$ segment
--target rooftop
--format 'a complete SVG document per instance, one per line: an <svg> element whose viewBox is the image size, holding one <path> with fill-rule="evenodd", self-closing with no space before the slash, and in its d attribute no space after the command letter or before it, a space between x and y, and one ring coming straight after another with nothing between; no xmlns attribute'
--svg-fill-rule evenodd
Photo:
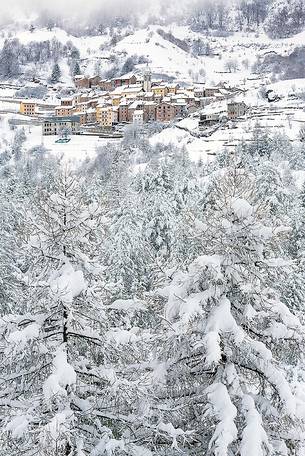
<svg viewBox="0 0 305 456"><path fill-rule="evenodd" d="M155 89L164 89L168 87L164 84L160 84L152 87L152 91Z"/></svg>
<svg viewBox="0 0 305 456"><path fill-rule="evenodd" d="M38 102L38 100L36 99L23 99L21 102L21 103L26 104L37 104Z"/></svg>
<svg viewBox="0 0 305 456"><path fill-rule="evenodd" d="M80 120L80 116L78 115L75 115L71 116L60 116L62 117L56 116L52 116L44 118L43 121L46 122L56 123L63 122L79 122Z"/></svg>
<svg viewBox="0 0 305 456"><path fill-rule="evenodd" d="M135 100L137 101L132 102L129 107L131 109L136 109L138 105L142 104L141 101Z"/></svg>
<svg viewBox="0 0 305 456"><path fill-rule="evenodd" d="M136 77L136 74L132 72L128 72L130 73L127 73L121 76L113 78L114 80L118 80L129 79L134 76Z"/></svg>

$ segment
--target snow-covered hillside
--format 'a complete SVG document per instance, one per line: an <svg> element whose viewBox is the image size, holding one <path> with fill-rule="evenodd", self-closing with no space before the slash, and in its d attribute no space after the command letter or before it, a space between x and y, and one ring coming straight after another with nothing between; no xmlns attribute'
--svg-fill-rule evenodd
<svg viewBox="0 0 305 456"><path fill-rule="evenodd" d="M83 72L89 75L93 75L99 62L101 74L105 73L111 66L114 58L121 66L128 56L143 56L147 59L152 70L156 75L167 76L184 81L195 81L206 82L211 85L225 81L232 84L242 84L245 79L254 76L252 70L257 59L273 53L283 56L289 55L295 48L304 44L305 38L305 31L291 38L273 40L269 38L262 32L240 32L228 33L225 37L214 34L203 34L192 31L189 27L172 24L168 26L152 25L132 31L123 29L116 39L117 43L112 44L112 38L108 33L103 35L76 37L59 28L55 28L51 30L44 29L24 30L10 32L9 36L4 32L0 40L1 47L6 39L18 39L22 44L26 45L32 42L41 42L55 39L64 45L70 42L80 51L81 67ZM194 55L192 45L196 40L200 40L208 45L208 55ZM172 40L165 38L168 35L185 43L187 50L183 49ZM139 65L137 69L141 69L143 65ZM230 68L230 62L235 64Z"/></svg>

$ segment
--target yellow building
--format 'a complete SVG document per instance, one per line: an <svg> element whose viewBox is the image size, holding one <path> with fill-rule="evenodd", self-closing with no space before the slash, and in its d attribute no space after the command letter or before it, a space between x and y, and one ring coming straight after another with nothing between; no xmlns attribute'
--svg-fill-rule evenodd
<svg viewBox="0 0 305 456"><path fill-rule="evenodd" d="M151 89L151 90L154 94L155 97L164 97L168 94L168 90L167 86L163 85L158 85L160 86L153 86Z"/></svg>
<svg viewBox="0 0 305 456"><path fill-rule="evenodd" d="M112 99L112 105L115 106L119 106L121 99L121 97L119 96L115 97Z"/></svg>
<svg viewBox="0 0 305 456"><path fill-rule="evenodd" d="M96 120L99 124L101 120L101 109L105 107L103 104L98 105L100 104L98 104L96 107Z"/></svg>
<svg viewBox="0 0 305 456"><path fill-rule="evenodd" d="M168 93L171 94L177 94L177 90L179 89L179 84L172 83L174 84L170 84L166 87L168 88Z"/></svg>
<svg viewBox="0 0 305 456"><path fill-rule="evenodd" d="M60 117L63 116L71 116L74 112L75 111L73 107L71 106L59 106L55 108L55 115Z"/></svg>
<svg viewBox="0 0 305 456"><path fill-rule="evenodd" d="M34 116L36 115L37 103L33 101L28 100L26 101L22 101L20 104L19 112L22 114L30 116Z"/></svg>
<svg viewBox="0 0 305 456"><path fill-rule="evenodd" d="M98 105L96 109L96 118L98 123L104 128L111 128L113 124L113 117L112 106L100 106Z"/></svg>

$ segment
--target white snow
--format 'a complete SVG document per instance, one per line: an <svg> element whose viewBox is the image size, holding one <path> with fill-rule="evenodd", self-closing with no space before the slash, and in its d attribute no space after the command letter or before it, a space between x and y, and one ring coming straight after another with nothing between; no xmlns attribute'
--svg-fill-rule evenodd
<svg viewBox="0 0 305 456"><path fill-rule="evenodd" d="M67 355L64 344L59 347L59 348L53 361L53 373L48 377L43 386L43 391L46 402L50 402L51 399L55 396L67 396L66 386L73 386L76 382L76 374L74 368L68 363L67 359Z"/></svg>
<svg viewBox="0 0 305 456"><path fill-rule="evenodd" d="M180 436L184 436L185 432L181 429L179 428L175 428L172 423L168 423L160 422L158 426L158 430L169 435L172 439L172 448L176 449L180 448L178 446L177 438ZM188 433L190 433L189 430Z"/></svg>
<svg viewBox="0 0 305 456"><path fill-rule="evenodd" d="M233 210L236 216L241 220L247 219L249 217L253 214L253 208L249 203L249 202L241 198L232 198L231 203L231 207Z"/></svg>
<svg viewBox="0 0 305 456"><path fill-rule="evenodd" d="M107 331L105 335L107 340L113 342L116 346L121 345L123 345L135 342L139 339L136 333L138 331L134 328L130 329L132 330L127 330L118 328L114 328L111 330Z"/></svg>
<svg viewBox="0 0 305 456"><path fill-rule="evenodd" d="M61 434L65 433L67 427L69 423L73 418L73 413L72 411L68 409L69 410L64 410L60 412L57 412L51 420L45 427L45 436L49 441L51 436L52 441L56 443L59 439L61 435Z"/></svg>
<svg viewBox="0 0 305 456"><path fill-rule="evenodd" d="M221 383L215 383L206 390L209 403L204 416L216 415L218 421L212 438L209 444L209 448L213 448L213 452L215 456L224 456L228 454L228 447L237 437L237 429L235 424L235 420L237 413L236 407L232 403L226 386Z"/></svg>
<svg viewBox="0 0 305 456"><path fill-rule="evenodd" d="M242 456L265 456L265 449L272 450L268 442L268 438L266 433L263 427L262 419L260 415L256 409L254 401L252 397L248 395L244 395L242 402L246 425L242 433L242 438L240 451Z"/></svg>
<svg viewBox="0 0 305 456"><path fill-rule="evenodd" d="M108 306L106 308L120 310L124 311L128 313L133 313L136 311L140 311L147 310L147 308L144 302L136 299L118 299Z"/></svg>
<svg viewBox="0 0 305 456"><path fill-rule="evenodd" d="M27 432L29 424L32 418L31 416L27 415L17 415L19 416L15 416L5 427L6 432L7 431L11 431L13 439L14 438L20 438Z"/></svg>
<svg viewBox="0 0 305 456"><path fill-rule="evenodd" d="M28 325L24 328L24 329L11 332L8 337L8 342L15 345L19 350L22 350L27 343L32 340L38 338L40 330L40 326L36 323L32 323Z"/></svg>
<svg viewBox="0 0 305 456"><path fill-rule="evenodd" d="M52 292L60 298L63 303L70 304L72 303L73 299L83 292L86 288L86 283L84 279L83 271L75 271L72 265L67 261L66 262L58 273L51 278L50 283L50 288Z"/></svg>

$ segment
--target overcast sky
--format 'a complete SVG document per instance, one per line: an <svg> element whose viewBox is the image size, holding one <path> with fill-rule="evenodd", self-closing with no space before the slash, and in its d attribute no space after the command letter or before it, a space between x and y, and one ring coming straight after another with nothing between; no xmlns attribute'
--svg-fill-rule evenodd
<svg viewBox="0 0 305 456"><path fill-rule="evenodd" d="M44 10L51 10L64 16L75 15L75 13L81 16L86 16L98 9L104 9L106 13L113 12L124 15L124 11L134 8L142 11L147 9L154 10L156 5L162 0L15 0L12 2L2 0L0 6L0 15L4 16L13 15L17 19L21 19L25 16L30 16ZM171 3L171 1L169 0L165 3Z"/></svg>
<svg viewBox="0 0 305 456"><path fill-rule="evenodd" d="M157 15L164 14L165 10L169 13L181 13L184 7L189 4L194 4L197 0L117 0L15 0L11 1L5 0L0 0L0 22L10 17L18 21L31 18L37 16L41 11L50 10L60 15L64 18L71 18L72 20L78 17L82 20L93 14L96 10L103 11L107 14L114 15L123 15L133 10L142 13L146 16L150 14ZM160 4L164 7L160 10Z"/></svg>

